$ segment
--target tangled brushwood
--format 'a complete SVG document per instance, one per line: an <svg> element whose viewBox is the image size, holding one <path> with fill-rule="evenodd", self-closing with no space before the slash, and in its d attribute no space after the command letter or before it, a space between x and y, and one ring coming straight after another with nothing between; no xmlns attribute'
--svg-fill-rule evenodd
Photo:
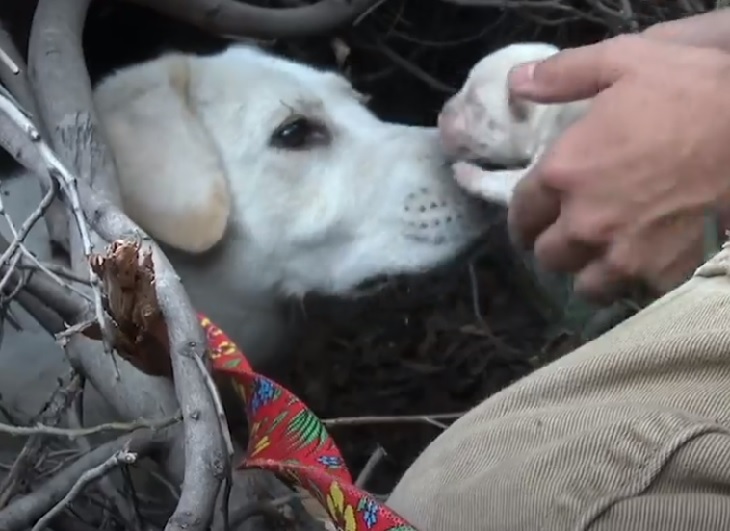
<svg viewBox="0 0 730 531"><path fill-rule="evenodd" d="M467 70L487 51L516 40L541 39L568 47L717 7L714 0L261 0L245 2L232 0L4 0L0 13L0 145L40 186L42 200L23 221L12 219L0 193L0 209L10 237L0 237L0 287L3 327L13 326L15 309L20 307L58 341L57 356L65 355L70 367L39 412L29 419L4 402L0 387L0 445L11 439L23 440L22 449L0 468L0 531L55 529L326 529L303 495L296 495L270 472L233 469L229 427L205 355L205 340L193 307L163 251L121 211L113 157L99 133L91 96L91 83L116 66L150 57L169 47L213 52L232 40L244 38L296 59L340 69L368 96L375 111L392 120L431 125L442 102L459 87ZM386 495L405 468L453 417L555 354L554 336L539 311L504 274L502 219L495 213L494 237L479 260L458 271L416 283L396 283L375 297L322 317L321 329L312 330L291 374L291 387L326 423L364 486L379 495ZM114 347L156 349L138 341L138 331L158 328L163 323L172 379L154 377L121 360ZM66 266L42 262L32 253L26 241L33 228L44 221L52 241L66 252ZM125 422L93 426L84 421L83 397L88 383ZM124 255L131 277L112 270L116 251L123 242L134 242L148 260ZM145 292L129 292L143 275L155 276ZM1 349L0 358L20 355Z"/></svg>

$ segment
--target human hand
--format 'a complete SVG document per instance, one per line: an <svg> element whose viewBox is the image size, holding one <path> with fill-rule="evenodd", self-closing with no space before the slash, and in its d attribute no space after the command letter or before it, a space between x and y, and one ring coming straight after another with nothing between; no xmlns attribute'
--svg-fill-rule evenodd
<svg viewBox="0 0 730 531"><path fill-rule="evenodd" d="M727 28L730 21L730 8L722 8L691 16L657 23L642 31L641 35L652 39L663 40L686 45L715 48L726 51L730 51L730 33Z"/></svg>
<svg viewBox="0 0 730 531"><path fill-rule="evenodd" d="M536 165L516 187L508 215L510 231L518 242L533 248L537 260L548 269L576 273L575 290L597 300L616 297L637 281L661 293L683 282L703 260L703 227L708 209L719 209L730 203L730 56L715 49L687 47L642 37L623 36L589 46L564 51L544 61L513 69L510 78L510 89L518 97L544 103L558 103L596 96L584 116L568 128L544 153Z"/></svg>

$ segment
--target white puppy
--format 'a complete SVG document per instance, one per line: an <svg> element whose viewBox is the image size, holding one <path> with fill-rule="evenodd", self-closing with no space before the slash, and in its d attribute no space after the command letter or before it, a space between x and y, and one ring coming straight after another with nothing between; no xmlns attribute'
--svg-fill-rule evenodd
<svg viewBox="0 0 730 531"><path fill-rule="evenodd" d="M463 86L444 106L438 120L442 144L450 156L461 160L453 165L456 181L468 191L490 201L505 205L509 203L514 187L538 159L543 150L563 131L583 113L589 99L563 104L539 104L512 97L508 90L508 74L513 67L519 64L548 58L560 50L556 47L547 43L529 42L508 45L486 56L471 69ZM482 169L479 162L520 168L494 171Z"/></svg>
<svg viewBox="0 0 730 531"><path fill-rule="evenodd" d="M196 308L210 316L246 350L256 367L275 365L275 351L289 331L283 297L313 291L346 295L371 277L427 270L456 256L485 232L484 207L454 184L436 129L384 123L364 107L361 98L344 77L263 53L260 49L238 45L212 56L171 54L117 71L95 88L95 102L107 140L115 154L125 212L165 247Z"/></svg>

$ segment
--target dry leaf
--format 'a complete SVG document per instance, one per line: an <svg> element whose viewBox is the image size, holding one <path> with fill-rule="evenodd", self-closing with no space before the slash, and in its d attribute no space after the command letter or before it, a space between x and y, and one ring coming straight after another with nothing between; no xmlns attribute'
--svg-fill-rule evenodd
<svg viewBox="0 0 730 531"><path fill-rule="evenodd" d="M158 303L154 286L155 275L151 249L144 249L140 241L118 240L111 243L104 255L97 254L91 257L91 266L101 280L106 299L106 310L112 317L112 339L114 346L122 357L147 374L171 377L172 373L171 368L166 324ZM93 338L94 330L85 330L84 335Z"/></svg>

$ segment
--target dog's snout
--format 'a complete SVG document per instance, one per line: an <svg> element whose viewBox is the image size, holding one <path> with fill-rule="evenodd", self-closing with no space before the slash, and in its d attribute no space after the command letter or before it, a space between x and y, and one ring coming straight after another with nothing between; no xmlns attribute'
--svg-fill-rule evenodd
<svg viewBox="0 0 730 531"><path fill-rule="evenodd" d="M450 100L444 106L437 119L437 123L440 141L447 155L456 156L462 151L468 125L464 113L459 111L457 104L454 100Z"/></svg>

